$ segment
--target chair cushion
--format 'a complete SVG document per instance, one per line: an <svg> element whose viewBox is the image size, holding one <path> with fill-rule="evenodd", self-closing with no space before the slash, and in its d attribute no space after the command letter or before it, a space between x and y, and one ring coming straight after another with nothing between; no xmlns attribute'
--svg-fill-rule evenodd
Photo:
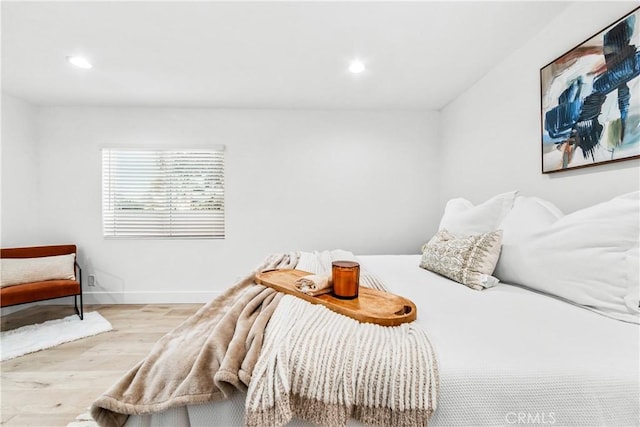
<svg viewBox="0 0 640 427"><path fill-rule="evenodd" d="M19 304L49 299L80 294L80 285L78 281L72 280L50 280L46 281L36 282L1 288L0 289L0 306L4 307Z"/></svg>

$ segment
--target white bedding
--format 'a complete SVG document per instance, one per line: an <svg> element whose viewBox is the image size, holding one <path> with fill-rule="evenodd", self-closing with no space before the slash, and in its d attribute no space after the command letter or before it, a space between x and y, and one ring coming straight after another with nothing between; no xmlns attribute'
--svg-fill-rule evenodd
<svg viewBox="0 0 640 427"><path fill-rule="evenodd" d="M393 292L408 297L419 305L418 322L425 328L438 356L440 379L440 392L438 408L432 419L432 425L502 425L517 424L518 417L530 420L527 424L545 424L586 426L599 425L622 426L638 425L640 420L639 405L640 328L636 325L612 319L554 298L517 287L501 284L482 291L475 291L417 267L420 256L369 256L360 258L363 266L386 283ZM532 422L537 415L539 422Z"/></svg>
<svg viewBox="0 0 640 427"><path fill-rule="evenodd" d="M567 426L638 426L640 418L640 328L636 325L611 319L560 300L517 287L502 284L482 291L475 291L418 267L420 255L359 256L361 266L383 281L392 292L410 298L418 305L418 321L425 329L437 354L440 374L440 391L438 407L430 422L431 426L470 426L528 424L541 424ZM240 394L229 401L172 410L168 413L144 417L130 417L128 426L177 425L214 425L225 426L242 425L244 396ZM295 420L289 425L305 425Z"/></svg>

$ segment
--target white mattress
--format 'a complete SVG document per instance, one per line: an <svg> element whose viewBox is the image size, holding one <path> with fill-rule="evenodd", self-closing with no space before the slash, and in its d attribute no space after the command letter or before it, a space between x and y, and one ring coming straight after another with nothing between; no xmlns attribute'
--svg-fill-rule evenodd
<svg viewBox="0 0 640 427"><path fill-rule="evenodd" d="M544 424L564 426L638 426L640 422L640 328L636 325L615 320L553 298L517 287L501 284L483 291L476 291L419 268L419 255L384 256L359 256L362 267L379 277L392 292L410 298L418 305L418 321L425 329L437 353L440 376L440 393L437 410L429 424L433 426L471 426L525 424ZM161 416L129 418L128 426L176 425L242 425L244 395L240 394L230 401L173 410ZM297 420L290 425L304 425Z"/></svg>

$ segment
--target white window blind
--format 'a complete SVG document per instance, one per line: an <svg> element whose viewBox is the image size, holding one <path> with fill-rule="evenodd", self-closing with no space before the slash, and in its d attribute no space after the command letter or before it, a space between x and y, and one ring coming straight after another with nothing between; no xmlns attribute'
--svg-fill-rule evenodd
<svg viewBox="0 0 640 427"><path fill-rule="evenodd" d="M212 150L140 150L102 149L103 187L103 232L105 237L125 238L140 237L185 238L192 237L225 238L224 203L224 148Z"/></svg>

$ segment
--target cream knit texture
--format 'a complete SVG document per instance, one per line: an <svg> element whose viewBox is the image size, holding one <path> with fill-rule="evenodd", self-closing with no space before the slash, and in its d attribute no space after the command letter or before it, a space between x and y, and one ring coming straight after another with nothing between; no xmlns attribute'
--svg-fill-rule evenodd
<svg viewBox="0 0 640 427"><path fill-rule="evenodd" d="M295 416L318 424L335 426L346 425L349 416L371 425L388 426L424 426L435 409L438 391L438 375L436 357L426 334L418 325L411 323L393 327L386 327L357 321L329 310L322 305L314 305L292 296L284 296L267 326L262 351L255 367L247 395L245 421L247 426L283 426ZM296 268L310 270L303 253ZM370 275L365 275L367 283L382 284Z"/></svg>

